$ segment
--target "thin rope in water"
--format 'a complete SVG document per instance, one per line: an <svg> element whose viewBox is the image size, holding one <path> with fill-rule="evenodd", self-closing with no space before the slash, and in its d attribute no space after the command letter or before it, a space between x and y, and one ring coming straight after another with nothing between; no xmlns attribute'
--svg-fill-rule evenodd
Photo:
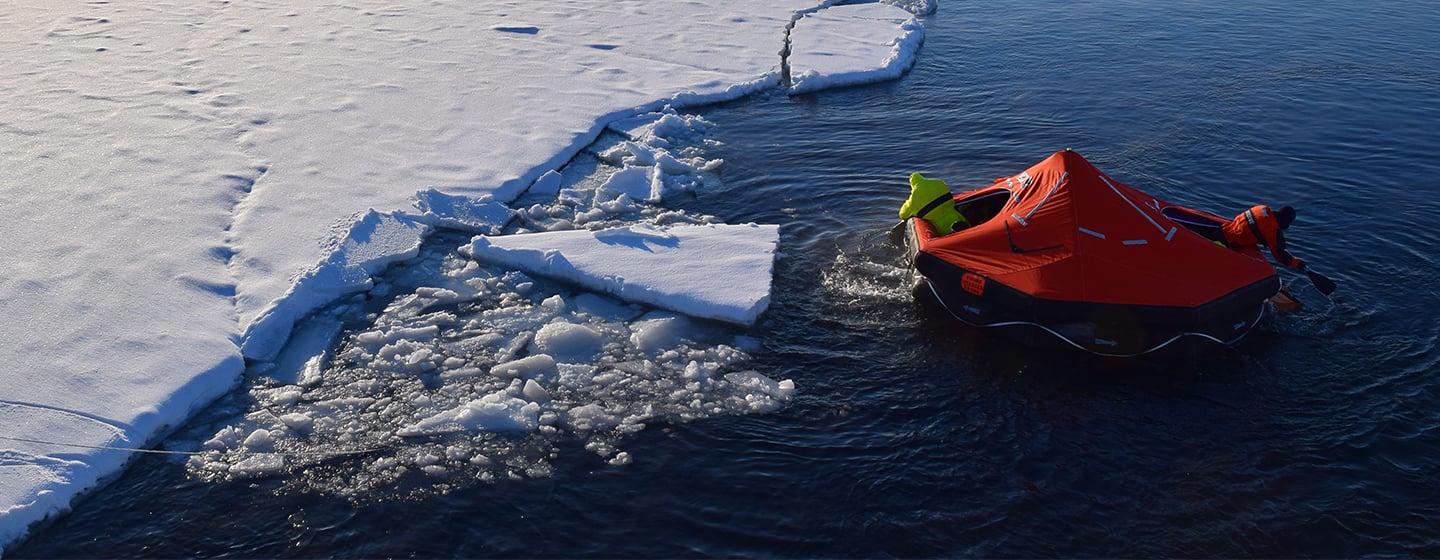
<svg viewBox="0 0 1440 560"><path fill-rule="evenodd" d="M125 452L169 455L198 456L212 453L208 451L179 451L111 446L79 444L0 435L0 440L4 440L27 443L99 450L127 451ZM371 453L385 449L385 447L377 447L368 449L347 451L283 452L265 452L251 451L248 453L259 455L304 456L335 457Z"/></svg>

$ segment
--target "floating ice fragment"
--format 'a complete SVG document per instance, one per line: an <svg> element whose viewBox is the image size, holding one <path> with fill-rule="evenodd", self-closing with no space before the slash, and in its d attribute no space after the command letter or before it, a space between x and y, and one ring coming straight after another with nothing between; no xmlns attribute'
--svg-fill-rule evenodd
<svg viewBox="0 0 1440 560"><path fill-rule="evenodd" d="M664 114L652 124L652 133L658 137L668 139L691 138L698 130L704 130L712 126L709 122L698 116L682 117L672 111Z"/></svg>
<svg viewBox="0 0 1440 560"><path fill-rule="evenodd" d="M776 381L764 375L754 371L743 371L725 374L724 379L735 386L751 391L746 400L754 401L750 397L756 394L763 394L779 400L787 400L792 396L795 386L792 380ZM757 412L774 406L763 405L757 405Z"/></svg>
<svg viewBox="0 0 1440 560"><path fill-rule="evenodd" d="M544 374L557 372L555 358L545 354L536 354L493 366L490 371L492 375L505 378L533 378Z"/></svg>
<svg viewBox="0 0 1440 560"><path fill-rule="evenodd" d="M533 379L530 379L525 382L522 393L526 399L538 403L544 403L550 400L549 392Z"/></svg>
<svg viewBox="0 0 1440 560"><path fill-rule="evenodd" d="M306 414L298 413L288 413L280 417L281 422L291 429L301 432L308 432L314 427L314 419Z"/></svg>
<svg viewBox="0 0 1440 560"><path fill-rule="evenodd" d="M567 422L572 428L582 431L596 431L616 427L620 422L620 418L606 411L602 405L592 403L572 408L566 413Z"/></svg>
<svg viewBox="0 0 1440 560"><path fill-rule="evenodd" d="M881 0L883 3L893 5L901 8L920 16L933 14L937 9L937 4L936 0Z"/></svg>
<svg viewBox="0 0 1440 560"><path fill-rule="evenodd" d="M537 179L532 184L526 192L531 195L538 196L554 196L558 194L563 183L563 179L561 174L553 169L543 174Z"/></svg>
<svg viewBox="0 0 1440 560"><path fill-rule="evenodd" d="M263 453L250 456L240 461L228 466L227 470L232 475L244 477L250 477L276 473L284 469L285 461L283 455L271 453Z"/></svg>
<svg viewBox="0 0 1440 560"><path fill-rule="evenodd" d="M492 393L454 409L431 416L398 430L396 434L403 437L413 437L435 435L465 431L490 431L494 432L533 431L538 427L539 405L501 392Z"/></svg>
<svg viewBox="0 0 1440 560"><path fill-rule="evenodd" d="M601 334L586 326L563 322L555 322L541 327L534 337L533 344L540 351L557 357L564 361L588 361L601 351L605 340Z"/></svg>
<svg viewBox="0 0 1440 560"><path fill-rule="evenodd" d="M749 325L770 305L770 286L779 227L772 225L679 225L666 228L634 227L595 231L563 231L503 236L479 236L460 252L473 258L514 267L530 273L570 281L589 289L610 293L628 301L649 304L689 315Z"/></svg>
<svg viewBox="0 0 1440 560"><path fill-rule="evenodd" d="M415 204L418 209L436 221L437 225L478 233L496 233L515 215L515 211L487 194L474 198L463 196L445 194L432 188L420 192L415 195Z"/></svg>
<svg viewBox="0 0 1440 560"><path fill-rule="evenodd" d="M870 83L897 78L914 63L915 56L923 39L923 28L914 15L902 8L885 4L871 3L835 6L810 14L796 22L791 34L792 53L789 59L792 70L791 94L802 93L827 88Z"/></svg>
<svg viewBox="0 0 1440 560"><path fill-rule="evenodd" d="M261 428L252 432L244 441L242 445L249 450L260 451L267 451L273 449L274 441L271 437L271 431Z"/></svg>
<svg viewBox="0 0 1440 560"><path fill-rule="evenodd" d="M633 200L648 202L659 202L663 194L663 184L658 175L658 169L651 167L626 167L615 173L601 186L601 190L615 196L624 195Z"/></svg>
<svg viewBox="0 0 1440 560"><path fill-rule="evenodd" d="M680 316L668 314L652 314L630 326L632 331L630 339L631 344L641 351L652 355L674 346L683 338L685 334L693 329L691 322Z"/></svg>
<svg viewBox="0 0 1440 560"><path fill-rule="evenodd" d="M542 301L539 307L550 314L558 314L564 311L567 305L564 298L557 294L558 295L551 296Z"/></svg>
<svg viewBox="0 0 1440 560"><path fill-rule="evenodd" d="M620 322L627 321L641 315L642 311L636 306L592 293L583 293L573 298L573 304L577 315L613 322Z"/></svg>

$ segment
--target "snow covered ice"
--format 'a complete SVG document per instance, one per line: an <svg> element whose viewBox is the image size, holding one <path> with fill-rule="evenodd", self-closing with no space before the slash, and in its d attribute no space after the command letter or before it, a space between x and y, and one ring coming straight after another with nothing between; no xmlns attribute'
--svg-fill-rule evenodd
<svg viewBox="0 0 1440 560"><path fill-rule="evenodd" d="M593 231L574 231L478 238L464 250L473 258L498 262L536 274L564 278L593 290L701 317L745 324L753 323L769 302L768 288L771 269L771 251L778 239L777 226L733 225L676 226L662 229L649 226L633 226ZM726 283L707 282L716 277L730 277Z"/></svg>
<svg viewBox="0 0 1440 560"><path fill-rule="evenodd" d="M6 79L0 82L0 240L0 364L0 547L16 542L33 523L66 510L73 498L119 473L132 456L222 397L265 402L272 417L243 410L195 442L194 469L221 477L283 472L300 462L383 443L397 452L374 454L369 488L409 473L465 472L476 477L544 476L550 438L577 433L592 451L619 465L629 460L615 438L650 421L689 421L711 415L774 410L795 388L743 367L750 342L703 319L747 324L765 310L777 240L773 225L726 224L660 207L676 194L700 188L723 162L704 159L705 123L671 108L727 100L778 86L791 24L790 71L797 91L893 78L912 61L921 37L909 12L889 5L829 7L813 0L619 4L578 0L556 10L506 2L406 5L370 1L122 4L16 0L0 6ZM656 285L639 270L585 271L580 253L565 254L575 271L505 269L505 257L482 264L456 256L427 256L424 240L454 229L484 235L467 250L492 255L523 238L552 240L562 249L573 235L613 247L677 243L671 264L686 261L687 232L714 232L713 242L735 247L753 284L717 294L700 285L637 296ZM397 287L378 279L402 260L445 285L414 283L369 330L343 330L336 319ZM805 63L804 49L867 54ZM271 374L236 390L248 361ZM601 175L569 171L575 159L592 158ZM493 465L538 453L517 473ZM594 291L538 288L554 280L578 283ZM449 324L447 306L478 316ZM586 153L596 140L612 135L623 140Z"/></svg>
<svg viewBox="0 0 1440 560"><path fill-rule="evenodd" d="M789 58L792 93L803 93L831 87L873 82L880 78L897 78L912 65L923 30L919 22L906 12L884 4L855 4L828 8L806 16L795 23L791 36L792 53ZM930 12L934 10L933 5L926 6Z"/></svg>

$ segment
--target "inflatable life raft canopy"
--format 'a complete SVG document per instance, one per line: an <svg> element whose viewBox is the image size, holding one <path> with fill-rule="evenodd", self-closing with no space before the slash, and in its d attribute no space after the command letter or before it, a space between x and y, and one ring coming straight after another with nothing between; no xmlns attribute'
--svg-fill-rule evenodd
<svg viewBox="0 0 1440 560"><path fill-rule="evenodd" d="M1233 250L1217 244L1203 233L1226 219L1179 206L1130 187L1101 172L1076 152L1063 150L1014 176L998 178L991 186L956 196L958 206L974 226L943 237L922 220L911 220L915 266L956 316L976 324L1005 320L1031 321L1043 325L1075 323L1121 313L1151 331L1126 352L1143 352L1158 336L1195 330L1226 344L1248 331L1265 300L1280 289L1278 274L1257 249ZM961 306L970 313L956 313Z"/></svg>

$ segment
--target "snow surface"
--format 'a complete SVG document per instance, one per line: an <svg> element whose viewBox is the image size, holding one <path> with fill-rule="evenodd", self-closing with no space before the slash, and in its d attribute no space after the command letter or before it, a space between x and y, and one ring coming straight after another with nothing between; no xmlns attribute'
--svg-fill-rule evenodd
<svg viewBox="0 0 1440 560"><path fill-rule="evenodd" d="M0 548L23 538L31 525L67 509L73 498L119 473L132 456L238 386L247 362L274 361L270 403L284 411L245 430L232 426L206 441L194 461L242 474L283 471L288 455L277 454L300 434L350 430L369 396L343 395L319 403L301 400L304 388L327 387L326 351L281 353L287 345L327 347L342 329L322 319L292 333L306 318L354 293L379 290L377 274L422 253L422 242L441 227L485 234L469 247L477 255L520 261L528 246L505 238L552 239L572 265L585 260L581 239L630 249L666 247L672 271L705 259L684 249L709 242L730 247L746 273L731 289L653 280L644 270L551 267L547 272L580 284L600 278L607 293L700 316L747 323L765 311L775 226L725 226L657 209L672 193L704 187L704 174L721 165L669 140L702 134L705 123L668 109L735 98L778 85L788 25L795 24L790 60L796 91L888 79L907 67L920 38L915 20L893 5L827 7L815 0L714 0L680 4L578 0L542 5L499 2L402 5L372 0L333 2L99 3L70 0L13 0L0 5L5 76L0 85L0 331ZM678 314L608 316L588 297L526 304L546 311L523 321L498 312L501 327L470 329L505 344L453 403L414 389L414 406L378 424L385 435L433 435L445 430L544 432L642 426L645 418L684 420L706 411L771 411L794 387L754 372L726 370L741 361L736 344L691 345ZM466 365L404 342L442 331L444 321L356 336L354 358L423 369L427 363L458 380ZM645 407L671 389L665 367L643 368L626 378L588 346L629 348L621 356L659 352L690 388L673 407ZM563 168L605 132L628 138L594 157L620 170L585 190L565 183ZM466 281L507 283L511 294L528 290L524 276L481 274ZM607 411L594 386L629 388L624 405ZM392 461L435 471L445 463L417 455ZM404 300L461 298L460 292L433 291ZM497 361L523 339L527 356ZM806 62L804 48L827 53L826 62ZM512 297L493 302L497 309L520 304Z"/></svg>

